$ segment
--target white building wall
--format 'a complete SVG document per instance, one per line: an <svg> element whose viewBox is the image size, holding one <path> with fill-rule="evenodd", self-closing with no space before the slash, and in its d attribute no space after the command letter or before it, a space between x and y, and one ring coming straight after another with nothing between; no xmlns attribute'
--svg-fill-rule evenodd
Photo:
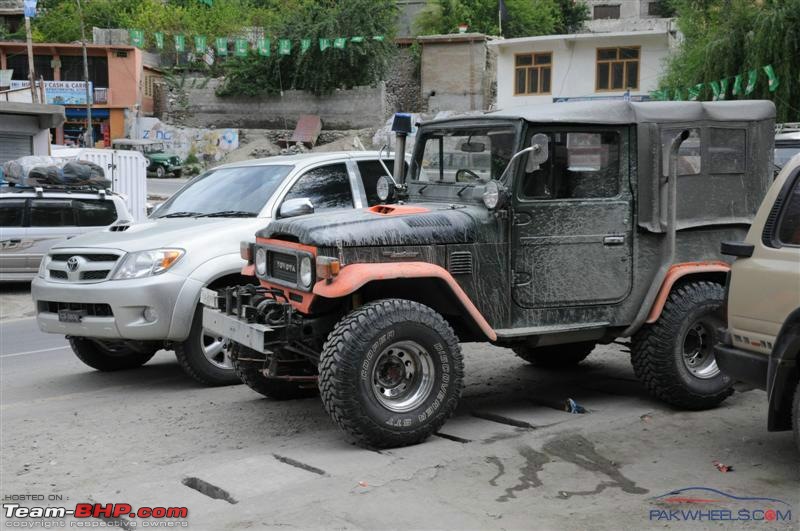
<svg viewBox="0 0 800 531"><path fill-rule="evenodd" d="M623 46L640 46L640 74L638 90L631 91L631 95L647 95L653 90L657 89L658 80L663 70L665 60L669 52L669 37L665 33L655 35L642 35L607 37L596 35L574 39L571 35L558 38L511 44L504 44L500 41L497 63L497 108L501 109L522 105L553 102L554 98L564 97L621 96L626 91L596 91L596 48ZM516 53L553 52L551 95L514 95L514 57Z"/></svg>

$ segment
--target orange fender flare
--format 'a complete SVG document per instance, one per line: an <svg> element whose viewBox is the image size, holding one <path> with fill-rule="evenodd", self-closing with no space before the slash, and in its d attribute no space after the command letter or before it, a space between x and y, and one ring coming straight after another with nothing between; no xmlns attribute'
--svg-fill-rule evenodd
<svg viewBox="0 0 800 531"><path fill-rule="evenodd" d="M404 262L402 263L360 263L348 265L342 268L340 273L330 282L322 280L315 284L313 292L317 296L334 299L350 295L369 282L374 281L407 278L436 278L444 281L461 303L472 319L491 341L495 341L498 336L474 304L448 271L437 265L424 262Z"/></svg>
<svg viewBox="0 0 800 531"><path fill-rule="evenodd" d="M691 262L672 265L668 271L663 282L660 290L646 319L646 323L653 323L660 317L664 306L673 286L677 280L687 275L701 273L716 272L727 273L730 269L730 264L719 261L711 261L709 262Z"/></svg>

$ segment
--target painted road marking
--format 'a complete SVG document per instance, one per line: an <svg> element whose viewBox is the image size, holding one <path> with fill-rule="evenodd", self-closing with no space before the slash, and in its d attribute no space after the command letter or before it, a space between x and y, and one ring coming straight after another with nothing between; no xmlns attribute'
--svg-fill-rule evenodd
<svg viewBox="0 0 800 531"><path fill-rule="evenodd" d="M65 345L63 346L50 348L24 352L0 355L0 358L7 358L28 355L48 352L65 349L69 348L69 345Z"/></svg>

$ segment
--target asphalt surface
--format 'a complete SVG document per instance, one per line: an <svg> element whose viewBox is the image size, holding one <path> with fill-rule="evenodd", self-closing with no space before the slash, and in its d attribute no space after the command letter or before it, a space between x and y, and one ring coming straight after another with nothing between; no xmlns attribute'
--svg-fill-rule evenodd
<svg viewBox="0 0 800 531"><path fill-rule="evenodd" d="M0 479L0 496L32 494L63 498L49 505L89 502L190 508L187 521L191 529L334 528L586 529L711 528L728 527L797 529L800 507L800 462L790 434L765 432L766 399L763 391L739 391L717 409L703 412L677 412L649 398L632 375L624 344L599 347L583 364L566 372L539 371L516 359L508 349L465 343L466 385L459 410L438 435L418 446L377 452L354 447L330 421L317 399L278 402L261 397L243 385L204 389L183 375L171 352L161 352L141 369L103 374L84 366L69 350L63 337L40 334L33 319L0 320ZM757 509L776 502L746 502L717 495L714 504L666 502L660 495L694 485L716 489L742 497L768 497L786 501L775 509L794 508L792 522L681 522L652 519L674 509ZM571 397L590 412L580 415L563 412L564 400ZM733 472L722 473L712 464L716 460L733 466ZM124 518L111 524L131 527L136 519Z"/></svg>
<svg viewBox="0 0 800 531"><path fill-rule="evenodd" d="M188 178L167 178L163 179L153 178L147 178L147 192L148 196L155 196L167 198L173 194L189 180Z"/></svg>

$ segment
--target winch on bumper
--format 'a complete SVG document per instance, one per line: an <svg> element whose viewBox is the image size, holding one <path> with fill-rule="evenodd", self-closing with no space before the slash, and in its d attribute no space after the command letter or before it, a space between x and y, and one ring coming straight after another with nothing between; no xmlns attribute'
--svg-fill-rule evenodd
<svg viewBox="0 0 800 531"><path fill-rule="evenodd" d="M225 288L218 291L203 288L199 299L203 306L203 327L212 334L218 335L262 354L268 355L280 350L287 350L297 355L314 360L320 358L317 346L327 330L321 330L320 326L325 319L305 317L296 311L285 297L282 291L253 285L245 285Z"/></svg>

